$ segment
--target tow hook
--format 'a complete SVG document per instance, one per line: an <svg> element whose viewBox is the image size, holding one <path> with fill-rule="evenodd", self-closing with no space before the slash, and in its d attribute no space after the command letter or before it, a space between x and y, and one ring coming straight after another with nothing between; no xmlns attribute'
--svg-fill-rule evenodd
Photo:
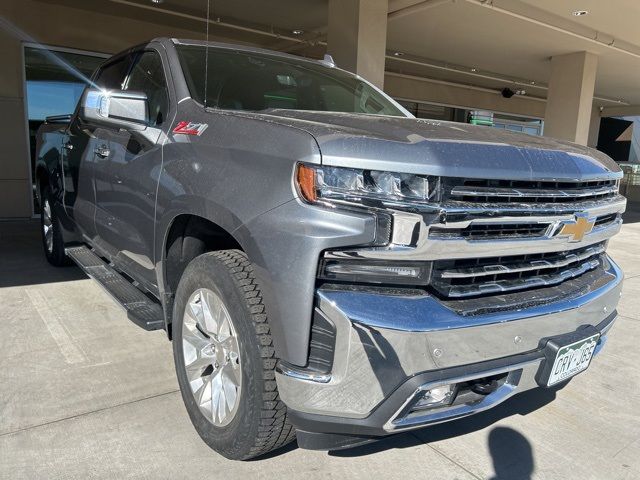
<svg viewBox="0 0 640 480"><path fill-rule="evenodd" d="M474 381L470 386L471 391L477 394L483 395L487 395L492 393L497 390L499 386L498 382L496 378L483 378Z"/></svg>

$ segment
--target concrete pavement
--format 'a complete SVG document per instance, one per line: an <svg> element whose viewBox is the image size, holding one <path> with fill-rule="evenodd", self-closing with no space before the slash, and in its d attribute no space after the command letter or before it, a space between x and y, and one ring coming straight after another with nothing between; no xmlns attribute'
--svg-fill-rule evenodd
<svg viewBox="0 0 640 480"><path fill-rule="evenodd" d="M254 478L277 479L300 478L340 478L529 479L640 479L640 350L637 346L640 329L640 215L629 215L622 233L610 243L610 252L628 273L618 321L606 347L587 373L577 376L564 390L538 390L517 396L497 408L474 417L397 436L364 447L332 453L303 451L294 445L260 460L243 463L228 461L206 447L191 426L177 389L170 344L163 332L144 332L129 321L112 299L75 267L56 269L48 265L41 254L37 222L0 222L0 479L77 478Z"/></svg>

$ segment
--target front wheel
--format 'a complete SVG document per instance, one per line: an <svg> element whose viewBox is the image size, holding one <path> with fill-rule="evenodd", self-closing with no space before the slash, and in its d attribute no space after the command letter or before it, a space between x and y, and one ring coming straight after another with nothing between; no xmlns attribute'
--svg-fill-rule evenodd
<svg viewBox="0 0 640 480"><path fill-rule="evenodd" d="M295 429L288 423L286 408L279 398L275 377L276 358L261 292L254 276L252 266L245 254L237 249L202 254L187 266L177 289L172 328L175 366L183 400L191 420L200 436L210 447L230 459L243 460L261 455L286 444L295 437Z"/></svg>

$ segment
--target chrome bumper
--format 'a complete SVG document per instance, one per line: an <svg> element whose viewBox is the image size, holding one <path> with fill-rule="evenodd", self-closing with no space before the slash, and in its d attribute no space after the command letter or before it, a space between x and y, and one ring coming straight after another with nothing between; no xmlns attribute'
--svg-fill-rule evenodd
<svg viewBox="0 0 640 480"><path fill-rule="evenodd" d="M601 347L613 323L622 285L622 271L611 260L606 273L612 278L604 286L572 299L516 311L508 311L484 315L463 316L447 308L435 298L425 293L409 295L391 291L385 293L354 289L319 289L317 293L317 309L336 326L336 340L333 367L330 374L322 375L281 364L276 375L280 396L291 411L318 419L340 418L342 422L368 423L374 417L381 431L390 432L456 418L489 408L514 394L537 386L535 377L543 358L539 345L541 339L571 332L587 324L602 331ZM460 410L433 410L432 414L415 418L408 422L397 420L403 404L411 400L417 390L472 375L476 378L497 370L509 373L505 384L476 405ZM429 379L421 384L414 384L420 378Z"/></svg>

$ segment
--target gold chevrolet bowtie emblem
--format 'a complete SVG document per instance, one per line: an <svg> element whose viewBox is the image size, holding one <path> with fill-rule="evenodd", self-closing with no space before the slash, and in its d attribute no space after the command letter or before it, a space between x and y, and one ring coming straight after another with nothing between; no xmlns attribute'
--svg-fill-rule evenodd
<svg viewBox="0 0 640 480"><path fill-rule="evenodd" d="M595 219L589 219L587 214L580 213L582 214L576 214L575 220L564 223L558 235L564 236L564 235L572 237L570 241L575 242L581 241L585 235L591 232L595 223Z"/></svg>

